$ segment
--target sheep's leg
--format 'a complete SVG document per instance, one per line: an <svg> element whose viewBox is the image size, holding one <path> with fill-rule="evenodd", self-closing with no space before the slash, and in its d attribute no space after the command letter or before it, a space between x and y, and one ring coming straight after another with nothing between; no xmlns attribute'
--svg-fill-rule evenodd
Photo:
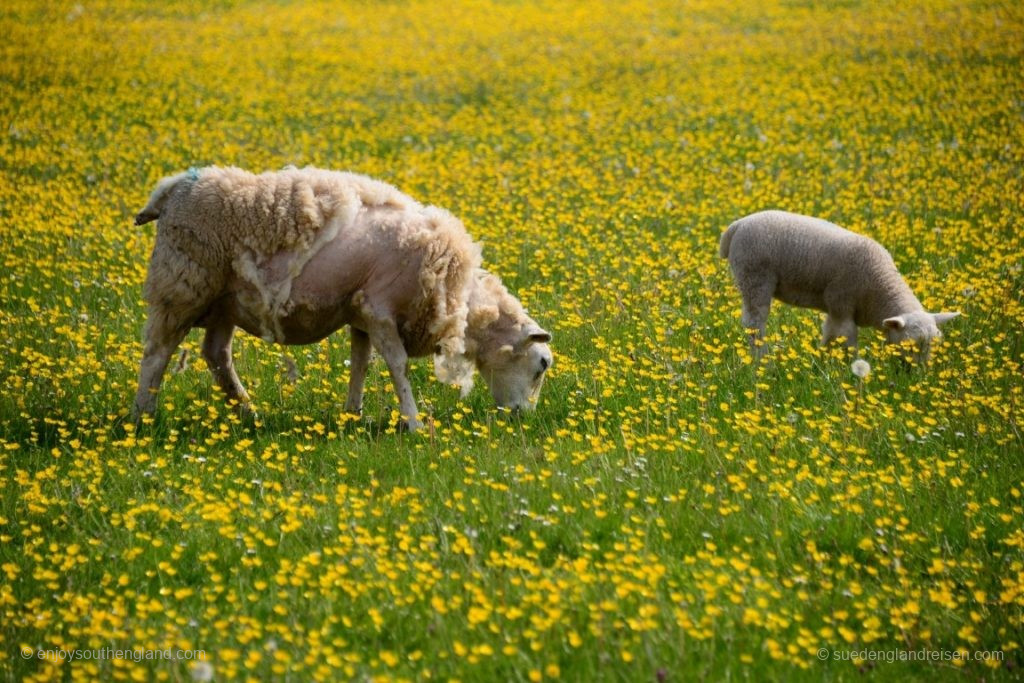
<svg viewBox="0 0 1024 683"><path fill-rule="evenodd" d="M139 372L138 387L133 406L133 418L137 423L143 414L151 414L155 411L157 394L171 356L189 331L190 325L172 326L164 313L151 311L146 325L144 350Z"/></svg>
<svg viewBox="0 0 1024 683"><path fill-rule="evenodd" d="M755 333L748 333L751 354L755 360L759 360L767 350L763 345L767 318L770 310L774 288L774 282L762 282L755 286L747 287L742 290L742 303L741 322L745 330L754 329Z"/></svg>
<svg viewBox="0 0 1024 683"><path fill-rule="evenodd" d="M371 352L370 336L366 333L353 327L351 331L351 344L350 375L347 400L345 406L346 413L361 414L364 383L368 368Z"/></svg>
<svg viewBox="0 0 1024 683"><path fill-rule="evenodd" d="M387 364L394 387L398 396L401 415L409 431L414 431L421 427L422 423L416 418L418 413L411 386L406 374L407 368L408 356L400 337L395 322L389 319L375 321L369 332L370 339Z"/></svg>
<svg viewBox="0 0 1024 683"><path fill-rule="evenodd" d="M241 413L249 412L250 399L239 379L233 365L232 350L232 340L235 329L232 323L223 321L214 317L207 321L207 327L202 346L202 353L215 380L224 392L229 401L237 401Z"/></svg>
<svg viewBox="0 0 1024 683"><path fill-rule="evenodd" d="M845 346L848 348L853 348L857 346L858 329L854 321L848 318L838 318L831 315L827 315L822 326L822 346L830 344L840 338L845 338Z"/></svg>

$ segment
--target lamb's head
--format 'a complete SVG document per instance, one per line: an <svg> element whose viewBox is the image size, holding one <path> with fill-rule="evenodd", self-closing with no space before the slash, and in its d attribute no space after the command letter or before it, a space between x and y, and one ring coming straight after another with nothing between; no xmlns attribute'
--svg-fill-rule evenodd
<svg viewBox="0 0 1024 683"><path fill-rule="evenodd" d="M484 378L498 407L516 410L531 410L535 408L546 373L554 360L548 344L552 336L526 314L518 300L511 296L496 277L477 269L469 298L464 353L435 356L435 372L441 381L458 384L464 397L472 387L472 375L474 367Z"/></svg>
<svg viewBox="0 0 1024 683"><path fill-rule="evenodd" d="M903 314L885 319L883 325L888 343L898 344L907 341L912 341L916 347L913 357L916 362L925 364L929 360L932 341L942 336L939 326L958 316L958 312L931 313L921 311Z"/></svg>

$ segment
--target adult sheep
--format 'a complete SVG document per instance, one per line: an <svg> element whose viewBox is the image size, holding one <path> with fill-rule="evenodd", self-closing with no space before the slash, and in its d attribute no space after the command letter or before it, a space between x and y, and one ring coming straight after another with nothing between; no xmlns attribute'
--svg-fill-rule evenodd
<svg viewBox="0 0 1024 683"><path fill-rule="evenodd" d="M441 380L460 385L464 396L471 389L474 367L484 376L499 407L532 409L553 356L547 344L552 336L535 323L495 276L480 269L480 252L456 217L444 210L421 204L387 184L361 175L306 167L256 175L237 168L205 167L162 179L135 220L137 225L160 219L144 289L148 310L138 388L134 403L135 416L152 412L169 358L192 327L206 328L201 350L218 385L244 408L250 401L232 365L231 342L236 326L273 343L307 344L319 341L346 324L351 327L350 383L345 407L348 412L361 413L363 388L372 346L387 362L405 426L412 430L421 426L406 370L408 358L435 354L435 371Z"/></svg>
<svg viewBox="0 0 1024 683"><path fill-rule="evenodd" d="M737 220L720 237L720 257L728 259L737 286L742 296L741 322L746 329L757 329L750 337L751 353L758 358L763 351L757 342L764 334L766 321L773 298L793 305L821 310L827 313L823 326L823 345L843 336L847 346L856 346L859 326L873 326L883 331L889 344L911 339L916 345L916 360L927 363L932 339L942 336L938 327L960 313L927 313L899 273L888 251L875 241L818 218L775 210L756 213Z"/></svg>

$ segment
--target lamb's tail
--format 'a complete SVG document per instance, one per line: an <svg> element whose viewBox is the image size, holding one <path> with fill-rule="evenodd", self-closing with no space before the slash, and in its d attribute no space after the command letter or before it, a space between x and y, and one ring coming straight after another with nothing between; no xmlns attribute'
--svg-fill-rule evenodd
<svg viewBox="0 0 1024 683"><path fill-rule="evenodd" d="M195 168L179 174L162 179L152 193L146 206L136 216L134 222L137 226L145 224L159 218L162 210L171 193L181 183L186 181L191 182L198 178L198 172Z"/></svg>
<svg viewBox="0 0 1024 683"><path fill-rule="evenodd" d="M721 258L728 258L730 245L735 232L740 224L740 220L732 223L722 235L720 239L720 243L719 254Z"/></svg>

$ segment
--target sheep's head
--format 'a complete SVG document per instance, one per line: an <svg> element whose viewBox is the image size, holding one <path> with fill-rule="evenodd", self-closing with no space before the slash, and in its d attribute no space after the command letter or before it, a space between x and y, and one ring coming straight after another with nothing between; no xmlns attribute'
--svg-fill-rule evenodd
<svg viewBox="0 0 1024 683"><path fill-rule="evenodd" d="M435 356L435 372L440 380L459 385L465 397L472 387L472 375L474 367L484 378L498 407L516 410L531 410L535 408L546 373L554 360L548 344L552 336L526 315L518 301L510 295L498 279L482 270L477 270L469 297L464 353Z"/></svg>
<svg viewBox="0 0 1024 683"><path fill-rule="evenodd" d="M942 336L939 326L958 316L958 312L931 313L920 311L900 315L885 319L883 325L888 343L898 344L907 341L913 342L916 348L912 358L919 363L925 363L929 360L932 341Z"/></svg>
<svg viewBox="0 0 1024 683"><path fill-rule="evenodd" d="M536 405L546 372L552 366L553 356L547 343L551 338L550 333L531 322L504 328L489 329L483 339L467 342L467 353L448 355L439 354L434 357L435 374L440 381L460 387L462 397L468 395L473 386L474 369L478 370L484 378L498 407L516 410L532 410Z"/></svg>
<svg viewBox="0 0 1024 683"><path fill-rule="evenodd" d="M496 404L500 407L522 410L532 410L536 405L546 373L554 360L548 344L552 336L533 322L509 328L500 338L492 336L490 342L480 347L476 357L476 365L489 387Z"/></svg>

